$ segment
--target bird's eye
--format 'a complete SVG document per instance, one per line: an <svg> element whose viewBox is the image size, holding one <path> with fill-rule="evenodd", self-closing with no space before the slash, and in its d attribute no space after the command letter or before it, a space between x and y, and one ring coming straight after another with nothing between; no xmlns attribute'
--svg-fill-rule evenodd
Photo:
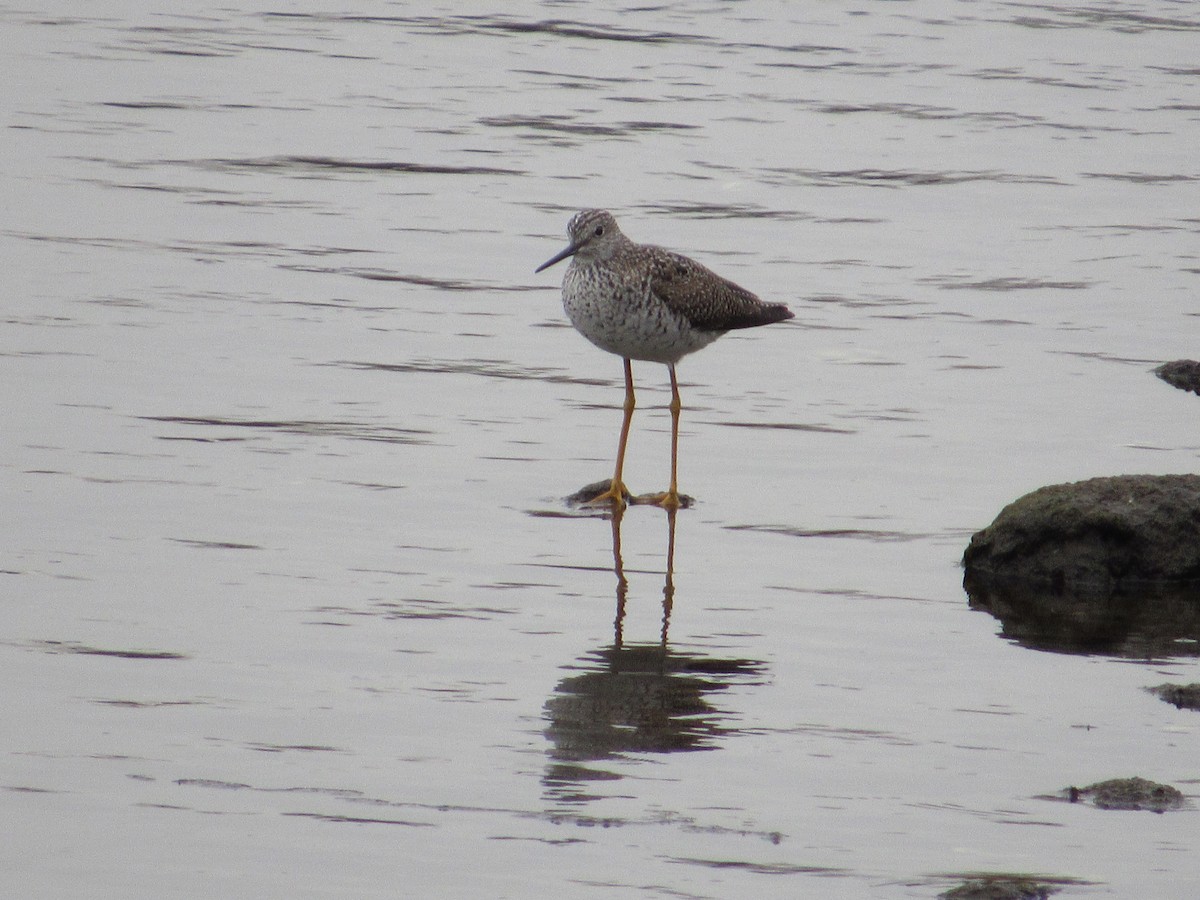
<svg viewBox="0 0 1200 900"><path fill-rule="evenodd" d="M594 230L594 235L598 237L603 235L604 231L604 225L597 225Z"/></svg>

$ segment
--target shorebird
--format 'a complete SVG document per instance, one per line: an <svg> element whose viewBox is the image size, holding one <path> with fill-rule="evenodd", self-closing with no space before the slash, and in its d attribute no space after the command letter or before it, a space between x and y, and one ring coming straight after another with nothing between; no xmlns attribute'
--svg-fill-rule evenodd
<svg viewBox="0 0 1200 900"><path fill-rule="evenodd" d="M594 209L579 212L568 222L568 246L536 269L537 273L571 256L562 287L564 309L575 328L598 348L623 357L626 393L614 474L608 489L592 499L592 503L610 502L614 507L623 507L628 492L621 479L635 400L631 360L665 363L669 370L672 398L669 408L672 420L670 487L665 492L633 498L633 503L648 503L675 510L681 506L677 483L678 427L682 407L675 368L681 358L703 348L730 330L772 324L795 316L784 303L763 303L757 296L685 256L657 246L635 243L623 234L609 211Z"/></svg>

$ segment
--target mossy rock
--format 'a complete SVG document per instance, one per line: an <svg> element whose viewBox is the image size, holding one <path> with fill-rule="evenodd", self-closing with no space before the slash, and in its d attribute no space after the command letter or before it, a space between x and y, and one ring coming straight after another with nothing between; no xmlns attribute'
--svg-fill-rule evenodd
<svg viewBox="0 0 1200 900"><path fill-rule="evenodd" d="M962 559L968 574L1043 583L1061 591L1106 590L1142 583L1200 583L1200 475L1122 475L1043 487L1007 505L990 525L973 535Z"/></svg>

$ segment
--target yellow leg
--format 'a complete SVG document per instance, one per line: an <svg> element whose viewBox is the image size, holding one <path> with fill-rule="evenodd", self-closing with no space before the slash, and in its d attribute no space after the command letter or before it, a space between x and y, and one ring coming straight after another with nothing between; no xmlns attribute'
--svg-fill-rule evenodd
<svg viewBox="0 0 1200 900"><path fill-rule="evenodd" d="M682 505L677 487L677 468L679 423L682 406L674 364L668 364L672 393L672 399L669 406L672 422L671 449L671 467L670 484L668 492L637 497L634 502L644 504L657 505L669 510L679 509Z"/></svg>
<svg viewBox="0 0 1200 900"><path fill-rule="evenodd" d="M673 363L669 368L672 391L672 400L670 406L670 410L672 418L671 461L671 472L668 498L671 502L668 505L674 508L679 508L679 496L677 486L677 469L679 426L682 406L675 369Z"/></svg>
<svg viewBox="0 0 1200 900"><path fill-rule="evenodd" d="M626 391L624 405L624 415L619 440L614 474L609 489L588 501L591 504L611 503L615 507L621 508L625 507L625 498L629 493L622 480L623 467L626 449L633 413L636 407L631 363L630 359L624 359L624 370Z"/></svg>

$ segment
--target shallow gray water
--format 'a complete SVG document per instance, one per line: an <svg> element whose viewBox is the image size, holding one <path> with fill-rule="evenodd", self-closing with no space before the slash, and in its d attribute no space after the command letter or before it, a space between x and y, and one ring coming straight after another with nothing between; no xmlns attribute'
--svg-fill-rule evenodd
<svg viewBox="0 0 1200 900"><path fill-rule="evenodd" d="M1031 873L1061 880L1064 896L1193 897L1200 890L1195 813L1113 813L1046 799L1067 785L1138 774L1197 794L1198 719L1141 690L1164 681L1200 681L1194 641L1155 661L1031 650L1004 639L992 617L968 609L957 564L968 537L1011 499L1044 484L1115 473L1196 471L1198 400L1151 377L1156 363L1194 355L1200 264L1200 17L1191 3L691 3L651 9L599 3L507 3L503 13L394 4L365 10L209 7L176 14L115 2L0 6L5 133L0 369L5 611L2 784L9 826L0 854L9 893L27 897L933 897L972 871ZM669 579L667 515L635 507L619 523L573 513L562 498L610 471L622 398L620 362L589 347L564 321L555 271L532 271L563 245L567 217L586 205L612 208L631 237L680 249L798 315L794 322L729 336L683 364L681 488L699 502L678 514ZM641 393L625 475L635 491L665 488L669 452L664 368L634 365Z"/></svg>

